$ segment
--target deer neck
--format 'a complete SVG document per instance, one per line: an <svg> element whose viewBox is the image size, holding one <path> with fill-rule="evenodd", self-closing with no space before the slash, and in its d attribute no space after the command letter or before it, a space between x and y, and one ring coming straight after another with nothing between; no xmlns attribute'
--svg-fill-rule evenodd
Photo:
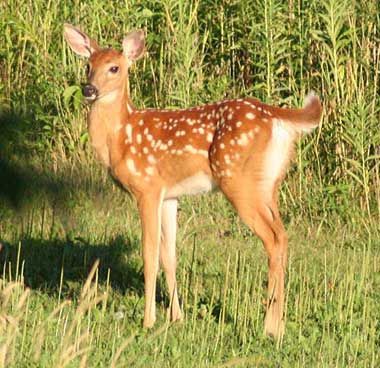
<svg viewBox="0 0 380 368"><path fill-rule="evenodd" d="M120 139L121 130L133 110L129 97L128 88L128 82L123 87L109 93L92 104L89 114L88 123L89 133L92 145L103 164L107 167L111 167L113 162L118 160L119 152L117 143Z"/></svg>

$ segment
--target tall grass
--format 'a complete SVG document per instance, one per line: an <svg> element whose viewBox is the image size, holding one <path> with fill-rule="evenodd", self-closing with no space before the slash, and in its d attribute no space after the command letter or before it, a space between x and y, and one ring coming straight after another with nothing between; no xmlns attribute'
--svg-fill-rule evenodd
<svg viewBox="0 0 380 368"><path fill-rule="evenodd" d="M82 69L83 62L75 58L62 41L62 23L66 21L79 25L103 44L119 47L123 34L128 30L139 27L146 28L148 37L147 57L135 67L132 73L132 96L138 106L183 107L228 97L252 95L271 103L301 106L303 97L311 89L316 90L323 100L324 112L321 130L305 141L300 147L298 158L299 172L285 196L292 206L300 202L299 212L311 198L311 206L320 213L332 211L344 214L353 203L372 216L379 214L379 94L379 12L377 1L330 0L287 3L275 0L214 2L210 1L179 1L145 2L131 1L115 4L99 1L90 4L78 2L21 2L9 1L1 3L1 74L3 83L0 93L1 109L27 118L23 127L34 139L35 147L57 162L61 159L78 162L78 156L87 145L83 109L79 102L81 96L78 84L84 77ZM3 119L2 123L7 129L7 121Z"/></svg>

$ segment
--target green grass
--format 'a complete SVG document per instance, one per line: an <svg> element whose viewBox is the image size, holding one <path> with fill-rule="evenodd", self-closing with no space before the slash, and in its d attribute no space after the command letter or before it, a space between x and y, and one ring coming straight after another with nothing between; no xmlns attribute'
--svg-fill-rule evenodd
<svg viewBox="0 0 380 368"><path fill-rule="evenodd" d="M126 1L123 5L107 1L7 1L0 2L0 265L0 367L347 367L378 367L380 363L380 234L379 230L380 198L380 109L379 82L380 60L380 12L378 0L244 1ZM252 236L220 194L180 200L178 242L178 282L185 315L183 324L166 324L167 297L164 278L160 275L158 293L158 322L152 331L142 330L143 284L139 221L134 200L115 186L95 161L86 133L86 108L81 102L80 83L84 81L83 61L75 57L62 40L62 24L66 21L80 26L104 45L119 47L124 33L135 28L146 28L148 53L131 71L132 98L138 107L183 107L236 96L253 96L274 104L300 106L305 95L313 88L322 98L324 110L321 127L298 145L295 163L281 189L281 209L290 237L290 258L287 279L286 334L281 346L263 336L267 259L260 241Z"/></svg>
<svg viewBox="0 0 380 368"><path fill-rule="evenodd" d="M232 214L230 208L219 194L192 200L183 200L179 218L178 252L179 256L178 277L185 315L184 323L170 325L166 323L167 300L163 276L159 282L158 304L158 323L152 331L144 331L141 327L143 307L143 279L138 234L139 226L134 208L126 204L108 214L106 209L100 210L87 200L78 203L71 216L78 219L74 238L48 235L55 232L49 215L38 212L27 214L29 228L7 222L2 225L4 243L2 253L3 270L1 320L4 359L9 359L7 366L65 366L65 360L71 360L70 366L112 366L117 359L117 366L155 367L238 366L292 367L299 366L345 366L376 367L379 362L379 324L380 256L378 248L379 231L368 223L367 229L341 223L338 217L334 226L321 223L308 224L298 216L288 224L291 248L287 284L287 331L281 347L263 335L263 319L265 308L266 257L261 245ZM85 284L87 276L97 258L100 262L91 279Z"/></svg>

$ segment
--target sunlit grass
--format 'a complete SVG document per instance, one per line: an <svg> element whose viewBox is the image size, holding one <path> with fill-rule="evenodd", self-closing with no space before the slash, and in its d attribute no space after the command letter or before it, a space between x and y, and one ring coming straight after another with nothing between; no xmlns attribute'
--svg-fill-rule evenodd
<svg viewBox="0 0 380 368"><path fill-rule="evenodd" d="M167 299L164 280L160 276L158 302L158 323L152 331L144 331L141 326L143 307L143 283L138 221L131 204L126 204L103 221L97 209L84 203L73 209L72 216L83 215L76 227L77 239L56 237L52 240L44 239L51 232L51 219L46 214L45 229L41 239L39 212L30 219L29 236L18 243L7 242L13 233L3 232L4 243L2 253L3 270L1 319L3 332L1 344L6 366L30 366L32 360L36 366L63 366L70 361L73 366L134 366L138 367L205 366L249 366L253 364L268 366L342 366L346 365L376 367L378 360L379 331L378 327L379 271L378 230L370 225L367 230L356 225L344 225L337 217L335 226L324 224L307 226L302 218L296 217L288 224L291 248L287 284L287 332L280 348L263 334L263 319L265 308L266 256L259 241L250 235L245 227L233 217L227 217L231 210L221 196L216 194L194 201L187 200L182 203L179 220L180 226L178 243L179 261L178 269L179 287L185 315L185 322L171 325L166 322ZM122 213L132 212L127 229ZM193 206L199 203L204 204L195 217ZM3 230L12 229L12 224L4 222ZM216 206L223 211L212 212Z"/></svg>

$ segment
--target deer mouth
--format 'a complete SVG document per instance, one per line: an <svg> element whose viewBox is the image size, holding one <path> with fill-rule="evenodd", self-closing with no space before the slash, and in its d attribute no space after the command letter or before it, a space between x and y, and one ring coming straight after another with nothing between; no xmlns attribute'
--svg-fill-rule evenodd
<svg viewBox="0 0 380 368"><path fill-rule="evenodd" d="M84 96L86 102L90 103L94 102L97 98L97 97L96 93L95 95L88 96Z"/></svg>

